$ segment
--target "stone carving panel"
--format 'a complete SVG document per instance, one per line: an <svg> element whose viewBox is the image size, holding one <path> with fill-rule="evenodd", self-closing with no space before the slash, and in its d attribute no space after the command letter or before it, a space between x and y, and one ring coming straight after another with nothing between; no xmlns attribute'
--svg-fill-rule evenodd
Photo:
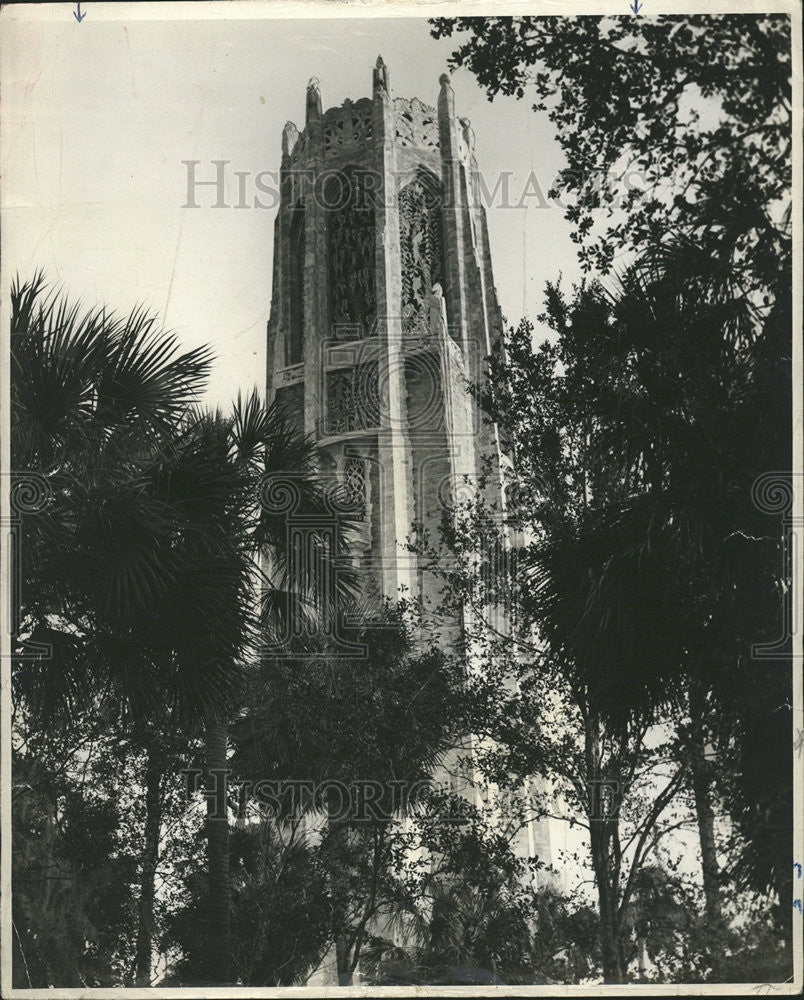
<svg viewBox="0 0 804 1000"><path fill-rule="evenodd" d="M321 436L334 436L359 430L376 429L379 425L380 411L379 398L378 369L376 361L355 366L351 368L334 370L327 373L327 409Z"/></svg>
<svg viewBox="0 0 804 1000"><path fill-rule="evenodd" d="M396 124L396 137L400 145L428 149L435 151L439 149L439 132L437 114L435 109L422 103L418 98L408 99L399 98L394 101L394 108Z"/></svg>
<svg viewBox="0 0 804 1000"><path fill-rule="evenodd" d="M440 185L426 174L420 175L399 192L399 214L402 279L402 325L405 336L426 335L430 327L430 305L434 285L443 286L441 196Z"/></svg>
<svg viewBox="0 0 804 1000"><path fill-rule="evenodd" d="M375 269L375 216L372 184L368 173L354 168L346 168L328 180L324 193L325 203L329 208L327 215L327 237L329 264L329 282L331 305L331 329L352 327L356 332L356 339L367 336L373 328L376 312Z"/></svg>
<svg viewBox="0 0 804 1000"><path fill-rule="evenodd" d="M304 364L296 364L296 365L283 368L276 371L275 376L275 381L283 386L294 384L304 380Z"/></svg>
<svg viewBox="0 0 804 1000"><path fill-rule="evenodd" d="M344 151L366 146L371 140L373 135L373 109L371 100L366 97L356 102L345 101L342 107L329 110L323 117L323 130L325 155L334 156Z"/></svg>
<svg viewBox="0 0 804 1000"><path fill-rule="evenodd" d="M346 460L344 467L344 489L354 516L361 519L365 518L367 501L367 487L366 466L364 460L358 457L351 457Z"/></svg>

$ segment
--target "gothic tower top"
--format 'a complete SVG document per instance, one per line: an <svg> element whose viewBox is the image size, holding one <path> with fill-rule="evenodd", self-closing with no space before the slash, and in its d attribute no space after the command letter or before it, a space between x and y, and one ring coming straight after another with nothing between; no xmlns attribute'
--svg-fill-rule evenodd
<svg viewBox="0 0 804 1000"><path fill-rule="evenodd" d="M440 174L439 161L441 153L456 158L471 172L476 169L473 153L474 138L468 120L455 118L454 96L448 74L441 74L437 108L424 103L418 98L392 97L389 69L379 55L373 71L372 96L353 101L347 98L341 105L323 111L319 79L312 77L307 86L305 124L301 132L292 121L285 125L282 138L283 166L293 169L346 160L358 161L372 158L378 141L383 144L390 141L401 155L401 161L421 161Z"/></svg>

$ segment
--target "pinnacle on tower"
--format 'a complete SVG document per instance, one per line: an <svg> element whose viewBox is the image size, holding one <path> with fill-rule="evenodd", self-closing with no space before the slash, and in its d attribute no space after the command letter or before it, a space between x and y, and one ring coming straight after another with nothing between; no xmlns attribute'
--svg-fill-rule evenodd
<svg viewBox="0 0 804 1000"><path fill-rule="evenodd" d="M459 120L461 127L464 141L470 153L474 153L475 136L469 119L464 117Z"/></svg>
<svg viewBox="0 0 804 1000"><path fill-rule="evenodd" d="M381 55L378 55L373 74L373 89L375 94L379 91L384 91L386 95L390 95L390 80L388 70L383 60Z"/></svg>
<svg viewBox="0 0 804 1000"><path fill-rule="evenodd" d="M306 113L306 122L320 119L322 115L322 106L320 90L320 81L315 77L311 77L307 86Z"/></svg>
<svg viewBox="0 0 804 1000"><path fill-rule="evenodd" d="M283 129L282 138L282 158L291 156L299 137L299 132L297 127L292 121L287 121Z"/></svg>
<svg viewBox="0 0 804 1000"><path fill-rule="evenodd" d="M438 102L439 117L451 119L454 118L454 92L451 86L450 77L447 73L443 73L440 77L441 90L439 95Z"/></svg>

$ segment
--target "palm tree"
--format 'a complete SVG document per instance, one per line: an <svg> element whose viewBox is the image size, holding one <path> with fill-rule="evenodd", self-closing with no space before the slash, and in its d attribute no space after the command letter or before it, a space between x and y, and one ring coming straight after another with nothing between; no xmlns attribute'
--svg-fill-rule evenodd
<svg viewBox="0 0 804 1000"><path fill-rule="evenodd" d="M676 236L641 256L612 293L587 283L568 302L557 286L548 286L546 320L559 337L534 353L531 330L524 324L508 339L507 354L491 359L490 389L482 396L491 416L513 431L520 489L515 514L533 531L534 543L521 550L523 619L534 626L576 691L583 693L585 720L603 724L616 736L655 721L679 718L678 761L697 807L707 911L713 925L718 921L720 885L713 819L715 787L706 745L717 737L702 717L716 706L725 731L720 737L738 762L729 795L752 851L743 855L754 886L768 885L783 870L785 841L789 846L791 783L789 728L776 726L771 740L768 714L784 702L790 680L774 665L751 662L751 643L775 638L780 600L778 527L752 503L752 484L763 471L790 468L789 331L789 262L781 261L772 291L765 300L745 292L746 276L732 255L719 255L691 239ZM767 760L748 750L761 736L784 775L783 790L751 777L752 757L767 767ZM613 946L604 957L607 979L623 975ZM763 819L763 805L773 816L772 824Z"/></svg>
<svg viewBox="0 0 804 1000"><path fill-rule="evenodd" d="M48 717L81 707L89 695L107 692L114 681L124 689L126 704L139 706L152 695L141 665L135 670L126 655L126 631L131 621L159 602L167 586L167 574L157 572L160 554L167 550L173 527L162 502L149 488L148 473L178 420L203 388L211 360L205 348L178 354L175 337L163 333L143 310L137 308L124 320L99 308L85 312L58 294L48 294L41 272L32 281L12 286L11 360L12 466L20 480L32 473L46 479L51 502L26 520L21 566L22 632L45 637L54 654L31 665L20 664L17 683ZM91 654L93 672L79 667Z"/></svg>
<svg viewBox="0 0 804 1000"><path fill-rule="evenodd" d="M255 392L237 403L230 418L191 410L205 382L211 359L206 348L178 354L175 338L158 330L155 319L139 308L123 321L101 309L84 313L59 295L46 295L43 275L12 289L12 444L14 468L43 474L50 486L51 504L26 524L23 569L22 633L26 639L47 643L52 655L19 664L14 686L43 720L66 719L92 704L129 724L149 748L145 782L148 809L138 979L149 981L154 867L158 845L158 746L148 735L155 721L206 727L211 941L221 982L229 982L226 768L226 723L236 696L243 658L254 649L260 617L273 625L302 607L315 610L316 573L339 554L347 528L332 518L332 501L317 481L315 445L290 427L280 410L263 408ZM266 475L291 486L299 509L318 517L330 536L314 561L296 558L286 510L267 508L260 501ZM269 578L261 563L270 558L273 576Z"/></svg>
<svg viewBox="0 0 804 1000"><path fill-rule="evenodd" d="M12 463L22 482L32 472L45 479L52 499L48 507L26 520L22 556L21 634L40 642L52 655L18 663L14 690L40 718L42 727L83 717L90 710L124 718L135 744L146 748L145 791L146 811L136 975L139 983L150 982L154 873L158 851L160 759L158 743L148 731L164 686L163 663L142 626L166 598L179 566L172 550L177 531L176 511L159 487L158 463L174 445L175 428L204 386L211 359L205 348L179 354L175 338L160 331L154 318L138 307L124 320L102 309L85 311L57 293L48 293L41 272L30 281L12 286Z"/></svg>
<svg viewBox="0 0 804 1000"><path fill-rule="evenodd" d="M674 950L674 936L687 930L693 920L687 909L681 882L665 870L661 865L654 864L643 867L637 875L634 892L624 915L624 925L634 933L637 962L640 981L648 981L650 977L650 958L664 951L672 954Z"/></svg>
<svg viewBox="0 0 804 1000"><path fill-rule="evenodd" d="M323 487L318 474L318 451L311 439L292 427L281 407L263 407L256 392L238 398L231 416L206 415L191 424L201 453L217 455L222 482L226 482L227 495L219 497L214 529L206 530L191 543L203 561L212 556L211 574L198 597L181 590L181 607L167 619L192 623L181 645L175 648L177 662L187 665L204 662L226 679L227 691L217 690L213 699L199 697L198 708L204 725L207 786L207 834L210 889L209 956L216 982L231 982L231 890L228 854L228 724L238 702L246 660L258 656L260 635L282 636L296 615L313 618L324 611L329 597L319 586L322 577L334 581L334 594L349 595L354 580L337 565L346 543L349 522L336 516L338 496ZM294 516L308 519L305 542L311 547L300 549L298 534L292 530ZM273 491L293 500L279 505L264 502Z"/></svg>
<svg viewBox="0 0 804 1000"><path fill-rule="evenodd" d="M712 804L714 770L704 748L718 735L702 721L714 713L731 720L730 737L745 745L744 707L735 710L735 689L753 702L756 675L768 675L768 665L751 661L750 644L776 633L780 561L778 531L752 501L752 484L763 472L790 467L789 330L790 268L784 252L771 270L764 299L747 291L747 266L738 256L714 254L690 239L675 238L645 254L625 278L612 304L616 330L640 360L629 371L638 377L617 385L618 416L607 422L606 444L622 451L624 463L644 469L643 491L649 517L637 552L642 559L653 545L662 552L667 571L687 586L683 627L674 643L683 672L683 696L690 719L685 744L699 829L707 916L714 927L721 924L720 889ZM772 664L764 688L772 699L780 692L777 664ZM767 700L766 712L779 705ZM753 746L744 756L755 759Z"/></svg>
<svg viewBox="0 0 804 1000"><path fill-rule="evenodd" d="M389 926L399 944L381 937L374 937L366 950L366 960L376 982L484 985L513 981L535 981L528 962L532 949L532 930L522 909L515 904L502 886L481 888L451 879L433 879L422 898L407 900L394 911Z"/></svg>

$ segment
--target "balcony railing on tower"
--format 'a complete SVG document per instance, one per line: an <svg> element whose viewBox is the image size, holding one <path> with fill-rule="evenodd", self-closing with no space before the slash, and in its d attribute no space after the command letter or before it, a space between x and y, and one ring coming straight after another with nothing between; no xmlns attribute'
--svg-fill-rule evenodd
<svg viewBox="0 0 804 1000"><path fill-rule="evenodd" d="M318 422L318 437L332 437L357 431L378 429L380 425L380 412L377 362L369 362L348 368L332 370L326 373L326 413Z"/></svg>

